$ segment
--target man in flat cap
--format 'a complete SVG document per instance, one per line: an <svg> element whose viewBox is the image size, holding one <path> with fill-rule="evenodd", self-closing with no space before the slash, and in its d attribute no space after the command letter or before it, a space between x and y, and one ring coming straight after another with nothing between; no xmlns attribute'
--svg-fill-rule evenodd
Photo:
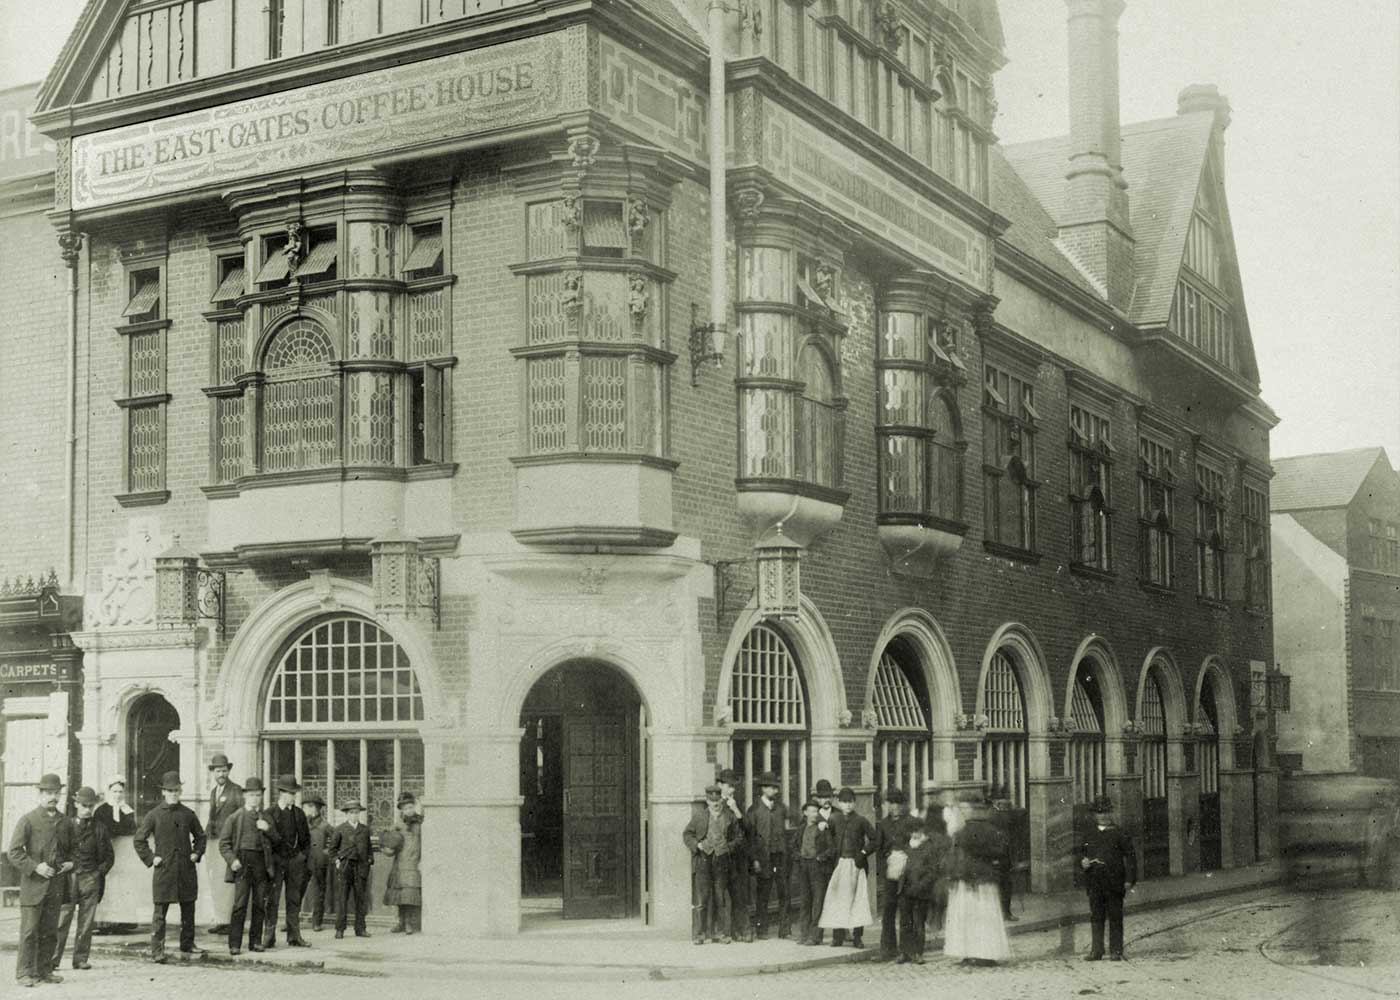
<svg viewBox="0 0 1400 1000"><path fill-rule="evenodd" d="M768 906L770 894L776 891L778 911L778 937L785 938L789 935L791 914L789 900L790 848L787 828L788 814L786 806L778 799L780 781L773 771L761 773L756 782L760 794L746 814L747 840L751 865L755 875L755 913L754 918L756 937L761 940L768 938Z"/></svg>
<svg viewBox="0 0 1400 1000"><path fill-rule="evenodd" d="M164 965L168 960L165 950L166 914L170 903L178 903L181 917L180 950L188 954L202 954L204 950L195 946L195 906L198 894L198 866L206 850L206 835L197 815L181 802L182 782L178 772L170 771L163 775L161 785L163 801L145 815L135 834L134 847L143 864L152 870L152 892L153 910L150 961Z"/></svg>
<svg viewBox="0 0 1400 1000"><path fill-rule="evenodd" d="M64 895L64 877L73 867L73 829L71 821L57 809L62 783L57 774L44 774L38 785L39 805L16 822L9 846L9 861L20 871L20 930L15 977L21 986L31 987L40 982L61 983L62 977L54 973L52 963L57 936L57 926Z"/></svg>
<svg viewBox="0 0 1400 1000"><path fill-rule="evenodd" d="M334 863L338 892L338 905L335 937L343 939L352 897L354 908L354 932L357 937L370 937L365 924L369 898L369 869L373 862L370 828L361 822L361 805L357 800L352 800L338 806L346 816L346 822L337 826L331 839L330 853Z"/></svg>
<svg viewBox="0 0 1400 1000"><path fill-rule="evenodd" d="M52 966L57 969L61 964L71 924L76 910L77 927L72 960L74 970L86 970L91 968L88 960L97 907L105 889L105 878L116 860L106 825L94 819L94 811L99 798L91 787L80 787L75 799L77 817L72 820L74 835L74 869L66 875L66 898L61 908Z"/></svg>
<svg viewBox="0 0 1400 1000"><path fill-rule="evenodd" d="M284 895L286 902L286 931L288 946L309 947L301 934L300 917L302 897L307 871L307 855L310 844L309 825L303 812L295 803L295 796L301 787L294 775L286 774L277 779L277 802L266 813L278 835L274 842L274 867L268 893L263 945L269 949L275 946L279 901Z"/></svg>
<svg viewBox="0 0 1400 1000"><path fill-rule="evenodd" d="M321 795L302 795L302 809L308 821L308 862L306 887L303 892L303 904L311 910L312 931L321 932L328 898L333 915L335 902L331 894L328 840L332 830L324 815L325 803Z"/></svg>
<svg viewBox="0 0 1400 1000"><path fill-rule="evenodd" d="M733 845L739 837L739 822L724 805L720 785L709 785L705 791L705 808L695 810L683 833L683 842L691 854L698 922L691 921L695 945L704 944L707 936L712 941L726 944L731 942L728 882L728 866Z"/></svg>
<svg viewBox="0 0 1400 1000"><path fill-rule="evenodd" d="M243 806L242 788L231 780L231 763L226 755L221 752L213 755L207 768L215 781L209 793L209 810L205 826L208 836L218 839L228 819ZM208 928L208 933L222 935L229 933L228 920L233 901L233 883L227 879L227 866L219 851L210 851L207 856L207 870L215 922Z"/></svg>
<svg viewBox="0 0 1400 1000"><path fill-rule="evenodd" d="M235 887L228 931L229 953L236 956L241 953L245 921L248 920L248 947L253 952L263 951L264 912L275 862L273 851L279 834L262 808L263 783L258 777L250 777L242 791L242 805L226 822L220 834L219 849L227 871L226 879Z"/></svg>
<svg viewBox="0 0 1400 1000"><path fill-rule="evenodd" d="M1109 954L1113 961L1123 960L1123 907L1125 892L1133 887L1137 879L1136 853L1131 839L1113 820L1113 803L1107 795L1097 795L1091 805L1095 823L1085 840L1075 848L1079 866L1083 872L1091 913L1091 950L1085 960L1096 961L1104 958L1104 923L1109 924Z"/></svg>

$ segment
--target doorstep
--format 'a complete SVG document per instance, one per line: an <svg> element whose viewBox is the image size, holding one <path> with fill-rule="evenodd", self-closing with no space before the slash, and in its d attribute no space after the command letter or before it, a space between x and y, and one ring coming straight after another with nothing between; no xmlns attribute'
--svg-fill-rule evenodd
<svg viewBox="0 0 1400 1000"><path fill-rule="evenodd" d="M372 938L335 940L332 930L306 933L310 949L292 949L280 944L273 951L229 956L224 939L201 931L196 942L209 952L193 960L180 955L171 936L168 948L173 961L193 962L212 968L262 968L279 971L377 977L460 978L464 973L481 980L627 981L718 978L795 971L839 963L873 960L878 954L879 927L867 928L865 948L796 945L792 940L772 939L746 944L696 946L633 921L541 922L515 936L464 941L447 950L431 932L431 908L426 910L430 933L408 937L372 927ZM1129 914L1279 885L1283 870L1277 862L1268 862L1230 870L1158 879L1139 884L1124 903ZM1089 918L1083 891L1017 897L1012 907L1019 919L1006 928L1014 935L1061 928L1072 947L1073 927ZM145 935L94 936L93 959L141 960L148 945ZM18 931L18 908L0 909L0 949L14 950ZM929 945L936 946L942 937L934 935Z"/></svg>

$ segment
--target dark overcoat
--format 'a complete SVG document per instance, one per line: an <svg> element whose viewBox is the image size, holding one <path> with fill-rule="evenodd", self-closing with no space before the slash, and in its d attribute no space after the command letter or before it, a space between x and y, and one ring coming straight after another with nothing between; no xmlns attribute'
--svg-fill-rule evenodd
<svg viewBox="0 0 1400 1000"><path fill-rule="evenodd" d="M229 779L221 791L217 785L210 790L209 813L205 826L208 836L219 837L229 818L243 808L243 788Z"/></svg>
<svg viewBox="0 0 1400 1000"><path fill-rule="evenodd" d="M776 800L770 809L760 798L749 807L746 818L748 853L752 860L764 867L781 866L788 852L787 833L787 811L784 804Z"/></svg>
<svg viewBox="0 0 1400 1000"><path fill-rule="evenodd" d="M163 802L147 812L135 834L134 847L143 864L152 870L152 901L157 904L195 901L198 895L197 865L206 851L206 835L197 815L182 803L173 805ZM152 865L156 855L163 860L159 866ZM149 841L154 838L154 851Z"/></svg>
<svg viewBox="0 0 1400 1000"><path fill-rule="evenodd" d="M363 823L353 828L347 821L334 828L328 840L328 849L333 860L338 863L345 862L358 864L364 872L373 862L373 855L370 826Z"/></svg>
<svg viewBox="0 0 1400 1000"><path fill-rule="evenodd" d="M56 869L73 859L74 842L72 821L61 813L48 814L41 806L20 817L12 833L8 854L10 862L20 871L20 906L36 906L42 904L49 891L62 893L65 880L60 876L46 878L36 873L37 864L46 863Z"/></svg>
<svg viewBox="0 0 1400 1000"><path fill-rule="evenodd" d="M1076 847L1076 868L1079 860L1086 857L1101 863L1091 865L1084 873L1087 888L1105 890L1121 894L1125 892L1125 883L1135 883L1137 879L1136 853L1131 838L1121 829L1115 825L1101 830L1096 826L1090 830L1086 840Z"/></svg>

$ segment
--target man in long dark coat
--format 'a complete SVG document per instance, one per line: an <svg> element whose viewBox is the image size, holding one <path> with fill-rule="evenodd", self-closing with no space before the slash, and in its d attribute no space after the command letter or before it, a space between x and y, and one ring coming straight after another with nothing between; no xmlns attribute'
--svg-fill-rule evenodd
<svg viewBox="0 0 1400 1000"><path fill-rule="evenodd" d="M228 819L243 806L242 788L231 780L231 763L224 753L215 753L207 767L215 781L209 795L209 811L205 826L206 834L213 838L219 837ZM207 929L210 934L227 934L232 895L227 878L227 865L217 850L209 853L207 869L216 921Z"/></svg>
<svg viewBox="0 0 1400 1000"><path fill-rule="evenodd" d="M16 822L9 846L9 861L20 871L20 926L16 976L20 985L30 987L39 982L59 983L63 979L53 971L56 931L64 895L64 881L73 864L73 830L71 821L56 808L62 785L57 774L44 774L38 784L39 805Z"/></svg>
<svg viewBox="0 0 1400 1000"><path fill-rule="evenodd" d="M357 800L337 806L348 816L346 822L336 827L330 841L329 851L334 861L338 891L338 905L335 938L343 938L349 915L349 906L354 905L354 932L357 937L371 937L365 923L369 900L368 884L373 857L370 827L360 822L361 805Z"/></svg>
<svg viewBox="0 0 1400 1000"><path fill-rule="evenodd" d="M192 954L202 954L203 950L195 945L195 905L198 894L198 866L206 850L206 834L196 814L180 802L182 783L178 772L164 773L162 780L162 794L164 801L146 814L135 834L134 847L143 864L152 870L153 924L150 959L159 965L169 961L165 951L166 914L170 903L179 903L181 917L180 951ZM154 838L154 850L149 842Z"/></svg>
<svg viewBox="0 0 1400 1000"><path fill-rule="evenodd" d="M301 933L300 917L302 897L306 879L310 838L309 825L303 811L295 804L294 797L301 787L293 775L282 775L277 782L278 801L266 814L278 833L273 850L275 862L268 891L265 917L263 947L269 949L275 946L279 900L285 896L287 944L291 947L309 947Z"/></svg>
<svg viewBox="0 0 1400 1000"><path fill-rule="evenodd" d="M723 769L718 778L723 804L735 818L738 824L737 837L730 849L728 886L731 915L730 919L731 933L734 940L752 942L755 937L749 914L750 894L749 887L751 878L747 831L744 821L744 812L736 797L740 779L732 769Z"/></svg>
<svg viewBox="0 0 1400 1000"><path fill-rule="evenodd" d="M755 877L755 907L754 922L757 939L768 938L768 906L770 895L776 889L778 908L778 938L788 937L790 926L789 887L790 861L786 807L777 797L780 786L777 776L770 771L761 774L756 783L760 793L758 799L749 807L746 817L746 841Z"/></svg>
<svg viewBox="0 0 1400 1000"><path fill-rule="evenodd" d="M1111 800L1105 795L1098 795L1091 805L1096 824L1089 832L1086 840L1076 847L1080 867L1084 873L1091 913L1092 946L1086 961L1096 961L1104 958L1104 922L1108 921L1110 959L1121 962L1123 956L1123 906L1125 890L1132 887L1137 879L1136 855L1131 839L1113 821Z"/></svg>

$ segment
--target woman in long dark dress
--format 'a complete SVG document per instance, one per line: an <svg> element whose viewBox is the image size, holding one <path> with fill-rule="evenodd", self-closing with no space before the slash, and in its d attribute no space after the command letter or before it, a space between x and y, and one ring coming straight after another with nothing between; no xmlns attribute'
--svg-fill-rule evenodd
<svg viewBox="0 0 1400 1000"><path fill-rule="evenodd" d="M404 792L399 798L400 820L393 830L381 836L381 849L393 858L392 866L387 880L384 903L398 908L398 921L391 933L415 934L422 931L422 879L420 866L422 850L421 831L422 816L418 811L416 799L411 793Z"/></svg>

